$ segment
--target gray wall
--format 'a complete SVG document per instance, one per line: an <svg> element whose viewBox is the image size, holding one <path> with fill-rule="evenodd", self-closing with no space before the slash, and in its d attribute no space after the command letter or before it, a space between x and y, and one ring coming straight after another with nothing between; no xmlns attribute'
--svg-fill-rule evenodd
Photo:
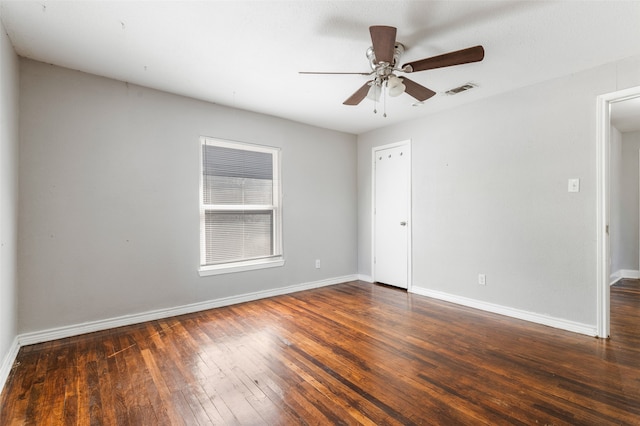
<svg viewBox="0 0 640 426"><path fill-rule="evenodd" d="M616 252L618 253L618 261L615 270L612 266L612 273L621 270L639 271L639 265L639 166L640 132L633 132L629 133L622 133L621 138L620 196L620 237Z"/></svg>
<svg viewBox="0 0 640 426"><path fill-rule="evenodd" d="M359 272L371 276L371 147L407 139L412 139L413 224L413 286L594 326L596 317L596 96L640 84L640 58L636 57L497 96L427 117L359 135L358 140L359 236ZM568 178L580 178L580 193L567 193ZM478 273L486 274L487 286L478 286Z"/></svg>
<svg viewBox="0 0 640 426"><path fill-rule="evenodd" d="M18 166L18 90L19 74L18 59L10 43L0 20L0 368L14 359L7 359L10 354L12 345L17 333L17 302L18 292L17 269L17 217L18 195L17 188ZM0 376L0 389L4 381Z"/></svg>
<svg viewBox="0 0 640 426"><path fill-rule="evenodd" d="M299 124L277 118L224 107L24 59L21 63L19 278L20 282L19 331L23 333L108 318L357 274L357 204L355 163L357 153L356 136ZM199 213L198 200L200 135L282 147L284 249L286 262L284 267L199 278ZM322 269L314 268L314 259L322 259Z"/></svg>
<svg viewBox="0 0 640 426"><path fill-rule="evenodd" d="M616 128L611 126L611 134L610 139L611 143L610 152L610 217L609 221L610 225L610 268L611 280L615 280L616 272L628 268L623 268L623 263L624 253L622 249L622 239L624 230L622 226L622 201L621 197L622 167L622 133Z"/></svg>

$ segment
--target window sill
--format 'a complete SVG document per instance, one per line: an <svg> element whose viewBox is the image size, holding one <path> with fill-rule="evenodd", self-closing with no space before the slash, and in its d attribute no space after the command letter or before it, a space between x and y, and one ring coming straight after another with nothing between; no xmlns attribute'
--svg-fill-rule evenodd
<svg viewBox="0 0 640 426"><path fill-rule="evenodd" d="M265 259L228 264L201 266L198 271L201 277L206 276L216 275L239 272L266 268L279 267L283 266L285 262L284 258L280 257L272 259Z"/></svg>

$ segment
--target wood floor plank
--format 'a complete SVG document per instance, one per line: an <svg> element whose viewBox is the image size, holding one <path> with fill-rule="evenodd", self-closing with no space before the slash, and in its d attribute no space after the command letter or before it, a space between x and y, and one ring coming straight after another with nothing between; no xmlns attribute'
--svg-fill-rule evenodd
<svg viewBox="0 0 640 426"><path fill-rule="evenodd" d="M133 425L150 424L171 424L164 411L164 407L158 398L158 390L152 386L152 380L150 374L145 365L140 350L140 346L134 337L135 328L130 334L126 332L119 337L121 341L121 347L120 352L115 355L121 361L124 368L123 375L126 384L125 399L127 407L127 414L129 418L129 423ZM155 406L152 402L152 397L157 403Z"/></svg>
<svg viewBox="0 0 640 426"><path fill-rule="evenodd" d="M0 425L62 424L87 425L209 425L226 424L305 425L326 424L369 425L454 424L589 425L640 424L640 280L625 280L612 287L612 339L597 339L423 297L385 286L352 282L30 346L22 347L0 397Z"/></svg>
<svg viewBox="0 0 640 426"><path fill-rule="evenodd" d="M35 366L31 366L31 368L35 368L35 377L29 393L29 399L23 422L26 424L35 424L40 419L44 419L42 405L48 396L43 393L48 362L50 355L47 351L47 345L43 344L43 350L38 355Z"/></svg>

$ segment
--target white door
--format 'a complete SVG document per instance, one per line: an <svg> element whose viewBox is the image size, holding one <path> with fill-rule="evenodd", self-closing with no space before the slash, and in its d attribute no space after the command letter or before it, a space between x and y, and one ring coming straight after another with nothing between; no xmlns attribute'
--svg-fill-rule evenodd
<svg viewBox="0 0 640 426"><path fill-rule="evenodd" d="M373 279L378 282L403 288L408 288L409 284L410 254L410 224L409 220L410 204L410 144L406 143L374 149L374 252Z"/></svg>

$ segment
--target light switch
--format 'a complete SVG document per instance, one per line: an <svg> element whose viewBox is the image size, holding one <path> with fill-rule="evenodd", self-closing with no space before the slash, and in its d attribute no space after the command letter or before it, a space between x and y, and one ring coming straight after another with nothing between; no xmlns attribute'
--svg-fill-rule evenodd
<svg viewBox="0 0 640 426"><path fill-rule="evenodd" d="M575 178L573 179L569 179L568 182L568 192L572 192L576 193L580 191L580 179Z"/></svg>

